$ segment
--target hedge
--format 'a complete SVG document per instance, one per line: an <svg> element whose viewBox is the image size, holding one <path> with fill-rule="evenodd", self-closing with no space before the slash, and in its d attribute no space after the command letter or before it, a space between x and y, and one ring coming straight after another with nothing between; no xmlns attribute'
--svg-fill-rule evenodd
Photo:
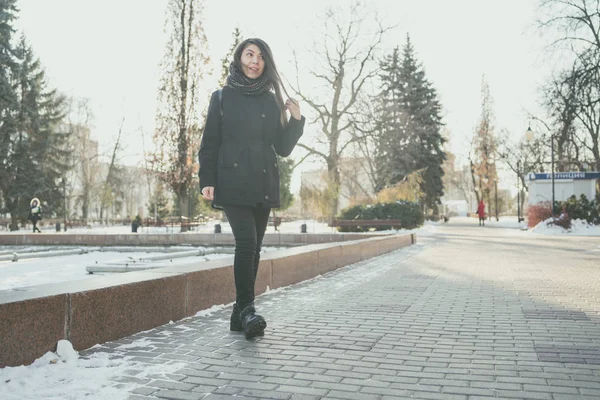
<svg viewBox="0 0 600 400"><path fill-rule="evenodd" d="M339 232L365 232L374 228L375 230L404 229L413 229L422 225L425 220L418 203L401 201L390 203L379 203L371 205L358 205L342 210L338 218L342 220L397 220L401 221L401 226L379 226L375 227L366 225L355 227L338 227Z"/></svg>

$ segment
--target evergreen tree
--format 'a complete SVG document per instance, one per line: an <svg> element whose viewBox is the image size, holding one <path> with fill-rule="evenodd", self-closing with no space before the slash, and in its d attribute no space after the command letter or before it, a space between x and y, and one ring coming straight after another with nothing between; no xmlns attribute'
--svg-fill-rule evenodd
<svg viewBox="0 0 600 400"><path fill-rule="evenodd" d="M233 56L235 51L237 47L243 40L241 32L239 28L240 27L236 27L233 33L233 42L227 54L223 57L222 61L221 76L219 83L219 87L223 87L226 83L227 76L229 75L229 66L233 60Z"/></svg>
<svg viewBox="0 0 600 400"><path fill-rule="evenodd" d="M381 65L381 91L379 95L376 110L378 117L376 121L377 141L377 149L375 153L376 163L376 183L375 191L379 191L402 180L413 168L409 159L408 144L409 139L402 101L401 92L399 85L401 81L401 65L399 49L395 48L391 56L386 56Z"/></svg>
<svg viewBox="0 0 600 400"><path fill-rule="evenodd" d="M68 132L61 128L64 115L64 98L58 95L56 91L48 89L45 79L45 75L39 60L35 58L33 51L26 43L26 39L22 38L13 52L20 61L12 78L11 82L17 103L17 108L7 119L12 125L11 131L3 134L3 139L7 141L9 146L5 155L6 164L3 165L3 192L5 203L12 220L11 229L18 229L17 220L25 221L28 212L30 199L34 197L40 198L46 214L64 214L64 178L69 167L68 161L69 151L67 144Z"/></svg>
<svg viewBox="0 0 600 400"><path fill-rule="evenodd" d="M288 158L278 157L278 161L280 178L280 210L283 211L290 207L294 201L294 197L290 189L292 174L294 166L294 159Z"/></svg>
<svg viewBox="0 0 600 400"><path fill-rule="evenodd" d="M10 187L12 171L11 163L12 145L15 129L15 118L18 107L17 97L13 83L18 67L18 58L15 56L12 45L12 36L14 32L12 25L13 20L15 19L17 10L15 4L17 0L0 1L0 121L0 193L2 197L4 205L2 212L9 212L9 209L14 209L16 199L9 197L8 192ZM11 225L12 229L17 229L16 218Z"/></svg>
<svg viewBox="0 0 600 400"><path fill-rule="evenodd" d="M379 114L377 130L379 139L377 155L378 189L401 182L408 175L419 170L422 178L421 187L422 194L421 205L436 210L443 192L442 176L443 172L442 166L446 157L443 148L445 140L441 134L441 108L436 90L426 78L424 70L417 60L409 36L403 49L401 60L398 48L381 62L381 90L377 109Z"/></svg>
<svg viewBox="0 0 600 400"><path fill-rule="evenodd" d="M158 181L155 186L154 196L149 200L148 207L148 214L152 217L156 216L157 222L162 222L168 216L170 212L168 206L168 199L165 192L164 186Z"/></svg>

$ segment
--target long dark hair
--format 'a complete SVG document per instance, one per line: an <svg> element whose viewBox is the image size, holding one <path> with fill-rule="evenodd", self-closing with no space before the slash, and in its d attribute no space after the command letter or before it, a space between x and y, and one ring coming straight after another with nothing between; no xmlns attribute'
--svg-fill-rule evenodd
<svg viewBox="0 0 600 400"><path fill-rule="evenodd" d="M263 74L272 85L275 91L275 98L280 110L280 117L282 126L287 125L287 118L282 93L282 89L287 94L287 92L283 86L281 78L279 74L270 48L266 42L258 38L249 38L240 43L236 49L234 55L234 62L236 67L242 72L241 57L243 52L249 44L254 44L261 50L263 58L265 64Z"/></svg>

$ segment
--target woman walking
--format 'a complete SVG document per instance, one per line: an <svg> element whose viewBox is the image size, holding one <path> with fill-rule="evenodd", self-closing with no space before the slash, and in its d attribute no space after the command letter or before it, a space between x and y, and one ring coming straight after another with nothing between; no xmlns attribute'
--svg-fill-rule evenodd
<svg viewBox="0 0 600 400"><path fill-rule="evenodd" d="M266 326L266 320L256 313L254 305L254 289L260 257L261 246L271 209L279 207L279 174L276 154L286 157L291 153L302 134L305 120L301 114L298 102L293 99L283 100L282 91L283 87L269 46L259 38L245 40L237 47L230 68L226 86L212 94L199 154L200 169L199 174L201 191L204 198L213 202L213 206L223 209L230 223L236 243L234 265L236 296L230 326L232 331L244 331L246 338L262 335ZM291 115L288 121L286 109Z"/></svg>
<svg viewBox="0 0 600 400"><path fill-rule="evenodd" d="M33 198L30 202L30 209L28 215L28 220L32 221L33 227L33 233L37 233L35 232L41 233L41 232L37 226L38 221L42 219L41 214L41 207L40 202L38 198Z"/></svg>

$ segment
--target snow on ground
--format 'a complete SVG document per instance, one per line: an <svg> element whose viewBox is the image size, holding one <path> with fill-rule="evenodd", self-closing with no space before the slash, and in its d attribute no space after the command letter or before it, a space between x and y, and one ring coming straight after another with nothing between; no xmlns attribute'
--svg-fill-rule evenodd
<svg viewBox="0 0 600 400"><path fill-rule="evenodd" d="M600 236L600 225L591 225L587 223L587 221L578 219L572 221L571 228L567 230L559 226L558 226L549 223L553 220L551 218L541 222L533 228L531 230L532 233L548 235L561 235L584 236Z"/></svg>
<svg viewBox="0 0 600 400"><path fill-rule="evenodd" d="M136 265L136 260L145 257L150 257L160 254L155 252L150 253L142 251L132 252L102 251L98 248L84 248L88 253L49 257L24 259L14 262L9 260L0 262L0 290L11 289L43 284L75 281L85 279L92 279L102 274L88 274L86 267L110 264L124 267L126 263L130 265ZM167 260L156 261L152 264L163 266L174 266L207 261L220 258L233 257L233 254L220 254L216 253L202 256L175 258ZM186 247L182 251L196 250L200 251L200 248L194 248ZM14 251L23 252L20 248L12 247ZM264 251L273 251L279 248L268 248ZM35 246L31 246L28 251L35 250ZM1 249L6 251L10 247L5 247ZM206 250L215 248L202 248Z"/></svg>
<svg viewBox="0 0 600 400"><path fill-rule="evenodd" d="M68 341L62 340L57 344L57 353L49 352L35 361L32 365L0 368L0 400L75 400L84 399L105 400L120 400L129 398L129 391L139 385L132 382L128 383L123 383L121 388L114 387L111 378L127 375L133 370L137 373L135 377L143 379L152 376L165 376L183 368L185 364L179 363L162 364L153 366L129 360L131 357L117 358L107 353L101 352L94 353L85 359L81 359ZM122 348L138 348L147 349L149 343L143 339L127 345Z"/></svg>
<svg viewBox="0 0 600 400"><path fill-rule="evenodd" d="M524 234L551 235L588 236L600 236L600 225L591 225L583 220L573 220L571 229L566 230L561 227L549 224L551 219L541 222L533 228L528 228L527 221L518 222L516 216L501 216L497 222L493 216L491 220L485 220L485 228L502 228L514 230L514 232L523 231ZM452 225L461 225L478 226L479 223L477 218L467 217L451 217L447 224ZM436 232L437 226L444 226L444 222L432 222L426 221L423 227L414 231L419 235L427 235Z"/></svg>
<svg viewBox="0 0 600 400"><path fill-rule="evenodd" d="M94 225L89 228L84 227L70 228L65 232L55 232L55 227L45 226L41 227L42 232L47 233L70 234L74 233L81 234L122 234L131 233L131 225L118 225L112 226L98 225ZM337 229L330 227L325 223L312 220L298 220L289 222L282 222L278 230L281 233L301 233L301 224L307 224L307 233L338 233ZM220 224L222 233L232 233L231 228L228 222L223 222L214 220L194 228L188 233L213 233L215 224ZM161 227L143 227L138 228L138 233L151 234L179 233L180 229L179 225L175 224ZM25 229L13 232L5 231L1 231L0 234L20 234L24 232L30 232L30 225ZM276 233L274 226L268 226L266 233Z"/></svg>

